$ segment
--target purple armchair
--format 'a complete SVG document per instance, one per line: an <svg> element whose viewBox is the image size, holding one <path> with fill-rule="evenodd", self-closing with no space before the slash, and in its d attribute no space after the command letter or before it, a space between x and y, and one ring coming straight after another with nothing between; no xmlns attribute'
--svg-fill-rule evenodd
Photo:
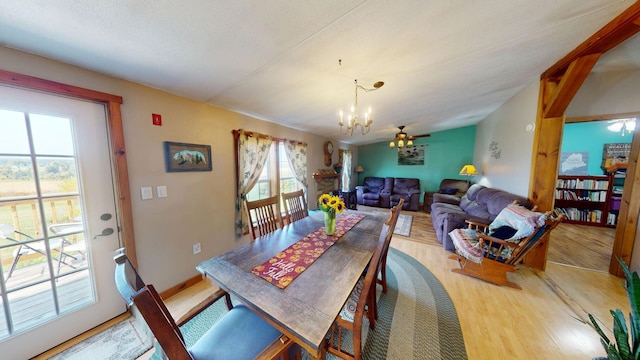
<svg viewBox="0 0 640 360"><path fill-rule="evenodd" d="M420 207L420 184L419 179L413 178L395 178L393 182L393 186L389 197L390 201L390 208L396 205L404 198L403 210L407 210L418 211Z"/></svg>
<svg viewBox="0 0 640 360"><path fill-rule="evenodd" d="M390 208L389 196L390 196L393 183L393 178L371 177L365 177L362 186L356 186L357 203L363 205L381 207Z"/></svg>

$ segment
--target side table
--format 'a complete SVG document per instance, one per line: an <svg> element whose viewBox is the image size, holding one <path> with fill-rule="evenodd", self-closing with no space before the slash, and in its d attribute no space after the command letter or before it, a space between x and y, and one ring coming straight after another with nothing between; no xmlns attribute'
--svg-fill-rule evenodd
<svg viewBox="0 0 640 360"><path fill-rule="evenodd" d="M340 198L342 199L345 204L345 208L353 210L357 210L357 199L356 190L354 189L352 190L344 191L340 190L339 193Z"/></svg>

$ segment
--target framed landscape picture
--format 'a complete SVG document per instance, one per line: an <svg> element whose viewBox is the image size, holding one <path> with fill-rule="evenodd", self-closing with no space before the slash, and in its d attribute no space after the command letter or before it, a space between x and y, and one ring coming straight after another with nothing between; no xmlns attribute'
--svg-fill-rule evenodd
<svg viewBox="0 0 640 360"><path fill-rule="evenodd" d="M424 165L424 146L417 146L407 147L398 149L398 165Z"/></svg>
<svg viewBox="0 0 640 360"><path fill-rule="evenodd" d="M202 171L212 171L211 156L211 145L203 145L183 143L172 142L164 141L164 151L166 170L168 172Z"/></svg>

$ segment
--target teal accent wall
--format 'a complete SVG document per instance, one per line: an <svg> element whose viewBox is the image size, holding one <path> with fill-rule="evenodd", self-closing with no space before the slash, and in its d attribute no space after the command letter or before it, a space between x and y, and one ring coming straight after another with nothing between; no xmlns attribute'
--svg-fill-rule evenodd
<svg viewBox="0 0 640 360"><path fill-rule="evenodd" d="M589 175L605 175L601 167L604 144L613 143L631 143L633 134L626 133L623 137L620 132L611 132L606 127L611 124L607 121L590 121L592 122L570 123L566 124L564 128L561 152L588 152L587 171Z"/></svg>
<svg viewBox="0 0 640 360"><path fill-rule="evenodd" d="M429 145L425 147L424 160L424 165L398 165L398 159L397 150L389 149L389 141L361 146L358 147L358 162L365 170L358 178L358 185L361 185L366 176L383 177L419 178L422 191L437 191L441 180L445 178L464 179L465 177L459 175L459 171L464 165L473 163L476 125L432 133L430 137L416 139L414 145Z"/></svg>

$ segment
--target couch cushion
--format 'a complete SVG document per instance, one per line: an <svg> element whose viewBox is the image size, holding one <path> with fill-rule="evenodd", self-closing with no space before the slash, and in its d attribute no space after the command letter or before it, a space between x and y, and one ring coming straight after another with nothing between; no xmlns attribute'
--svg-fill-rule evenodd
<svg viewBox="0 0 640 360"><path fill-rule="evenodd" d="M380 192L367 192L362 195L363 199L373 200L377 200L380 198L379 193Z"/></svg>

